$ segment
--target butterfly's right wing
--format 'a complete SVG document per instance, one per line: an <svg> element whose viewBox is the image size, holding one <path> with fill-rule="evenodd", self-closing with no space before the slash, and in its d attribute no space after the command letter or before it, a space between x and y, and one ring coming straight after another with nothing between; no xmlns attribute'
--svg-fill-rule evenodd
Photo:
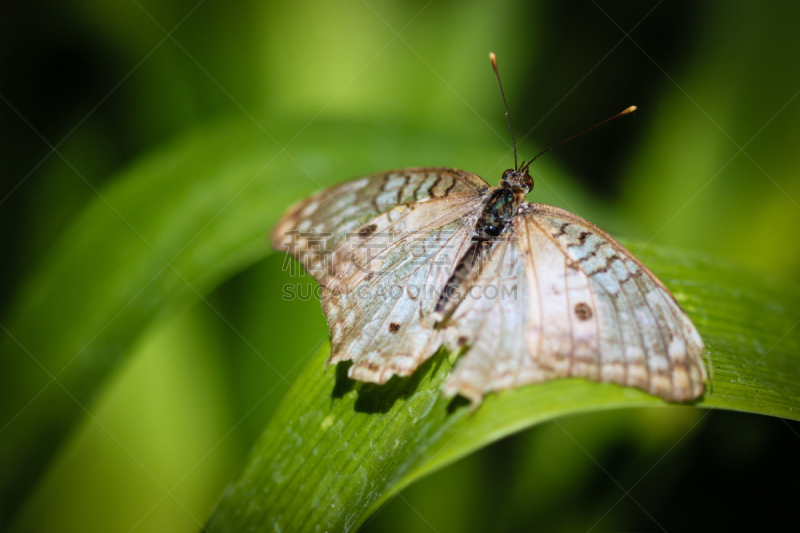
<svg viewBox="0 0 800 533"><path fill-rule="evenodd" d="M525 204L492 249L492 255L469 295L458 307L447 330L446 344L452 349L468 347L444 385L446 395L460 394L478 403L486 393L569 376L636 387L671 401L693 400L703 393L706 376L701 356L704 344L693 325L665 286L614 238L588 221L561 209L540 204Z"/></svg>

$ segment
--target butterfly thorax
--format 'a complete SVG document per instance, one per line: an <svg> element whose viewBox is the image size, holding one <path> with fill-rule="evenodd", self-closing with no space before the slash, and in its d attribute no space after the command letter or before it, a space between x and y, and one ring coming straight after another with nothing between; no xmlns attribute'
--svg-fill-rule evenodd
<svg viewBox="0 0 800 533"><path fill-rule="evenodd" d="M472 237L472 243L457 263L438 300L434 311L437 316L438 327L444 325L463 299L475 279L481 274L483 265L490 256L493 241L500 237L507 225L515 215L519 206L524 202L525 196L533 185L533 181L527 171L510 169L504 172L499 186L488 190L483 207Z"/></svg>
<svg viewBox="0 0 800 533"><path fill-rule="evenodd" d="M479 219L475 229L473 241L490 241L501 234L507 223L513 216L520 203L521 198L510 189L500 187L493 190L489 193L485 202Z"/></svg>
<svg viewBox="0 0 800 533"><path fill-rule="evenodd" d="M475 229L473 240L482 241L490 241L500 236L507 223L514 217L520 204L524 202L526 194L533 188L533 180L525 168L521 169L508 169L503 174L498 187L488 190L481 214Z"/></svg>

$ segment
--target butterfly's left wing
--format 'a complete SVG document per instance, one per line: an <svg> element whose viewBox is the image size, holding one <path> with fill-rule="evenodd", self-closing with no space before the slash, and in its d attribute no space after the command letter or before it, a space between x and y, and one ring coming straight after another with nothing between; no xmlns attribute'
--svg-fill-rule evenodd
<svg viewBox="0 0 800 533"><path fill-rule="evenodd" d="M271 235L274 249L284 248L301 262L322 286L322 306L328 322L332 341L330 363L353 360L348 376L363 381L383 383L394 375L409 375L441 345L442 332L433 327L433 321L422 321L430 312L455 263L468 247L488 186L479 176L459 170L429 167L406 169L375 174L321 191L290 208L276 226Z"/></svg>
<svg viewBox="0 0 800 533"><path fill-rule="evenodd" d="M308 242L327 250L334 250L348 234L369 227L369 221L400 205L406 205L449 198L470 197L483 194L489 187L485 181L475 174L455 169L439 167L420 167L381 172L336 185L318 192L290 207L275 226L270 235L273 248L296 256L316 278L317 269L309 268L311 261L305 258Z"/></svg>
<svg viewBox="0 0 800 533"><path fill-rule="evenodd" d="M666 287L615 239L591 223L562 209L540 204L524 204L493 249L492 258L478 278L472 293L458 308L447 331L451 350L465 344L470 346L446 382L445 394L459 393L479 403L485 393L565 377L579 377L640 388L671 401L686 401L702 395L706 375L701 358L704 342Z"/></svg>
<svg viewBox="0 0 800 533"><path fill-rule="evenodd" d="M411 206L398 206L370 221L375 230L363 236L358 235L341 243L333 253L333 272L319 280L323 287L322 306L330 327L332 342L330 363L352 360L353 364L347 372L350 378L382 384L394 375L407 376L434 353L442 343L442 333L430 316L440 293L457 262L469 245L483 200L482 196L437 199Z"/></svg>

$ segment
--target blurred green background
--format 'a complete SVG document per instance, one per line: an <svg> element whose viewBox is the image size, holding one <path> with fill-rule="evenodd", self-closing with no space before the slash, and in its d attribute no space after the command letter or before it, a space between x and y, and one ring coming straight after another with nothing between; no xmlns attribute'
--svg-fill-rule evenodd
<svg viewBox="0 0 800 533"><path fill-rule="evenodd" d="M494 184L513 160L499 95L486 54L497 53L522 159L634 103L636 114L556 150L535 167L536 188L528 199L569 208L623 238L714 254L788 281L800 281L800 132L799 5L782 2L581 2L361 1L223 2L216 0L92 0L25 2L12 0L0 4L0 116L2 293L4 347L16 339L13 318L35 291L23 289L74 239L66 229L124 176L177 158L194 147L209 158L198 163L199 175L216 161L202 140L230 135L230 149L263 153L264 161L241 159L242 184L266 180L283 206L324 185L393 167L429 165L452 166L475 172ZM83 407L40 445L53 448L2 501L2 522L16 531L199 531L303 362L326 341L327 330L317 301L281 298L288 278L282 253L268 255L265 235L254 253L202 285L213 290L204 302L193 293L139 325L134 346L97 371L101 390L77 393ZM592 414L546 424L502 441L423 480L396 497L365 526L366 531L515 531L525 528L566 531L709 529L792 520L795 495L780 486L798 477L799 424L749 415L672 408ZM27 424L35 424L36 394L20 404L10 400L0 426L0 444ZM12 397L18 365L31 364L23 352L3 352L0 400ZM227 215L253 191L238 183L231 185ZM72 301L54 302L64 320L45 326L68 331ZM176 251L191 244L173 224ZM43 370L32 390L54 387ZM107 251L86 258L86 276ZM632 490L639 507L611 479ZM245 144L229 132L247 130ZM16 458L0 455L7 470ZM70 390L60 401L73 406Z"/></svg>

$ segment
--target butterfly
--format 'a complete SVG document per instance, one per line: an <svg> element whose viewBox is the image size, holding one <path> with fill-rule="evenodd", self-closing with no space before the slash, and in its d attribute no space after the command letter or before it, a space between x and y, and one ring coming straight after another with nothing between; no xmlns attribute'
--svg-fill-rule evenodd
<svg viewBox="0 0 800 533"><path fill-rule="evenodd" d="M533 186L529 163L514 166L504 172L496 188L475 174L450 168L410 168L374 174L320 191L290 208L271 232L272 245L296 258L320 284L322 307L331 333L331 352L328 365L350 360L349 378L382 384L394 376L409 376L442 346L459 357L443 386L445 396L462 395L478 406L487 393L570 377L634 387L673 402L692 401L704 393L706 374L702 359L703 339L666 286L620 243L594 224L561 208L525 201Z"/></svg>

